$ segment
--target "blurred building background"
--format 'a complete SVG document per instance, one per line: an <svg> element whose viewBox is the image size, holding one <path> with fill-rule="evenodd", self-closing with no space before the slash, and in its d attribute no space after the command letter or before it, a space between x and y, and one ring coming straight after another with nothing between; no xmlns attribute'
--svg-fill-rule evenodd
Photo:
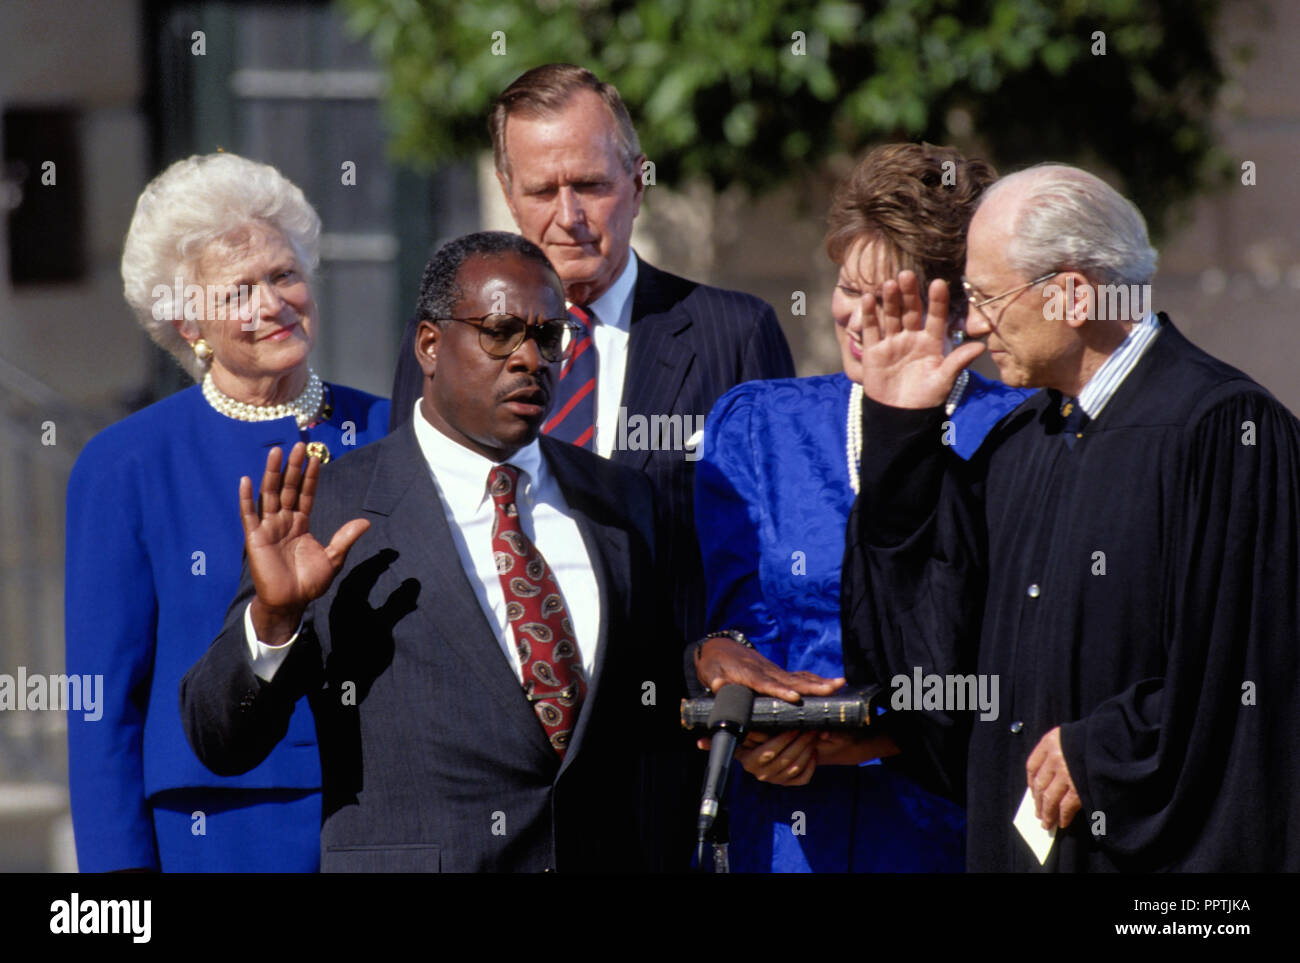
<svg viewBox="0 0 1300 963"><path fill-rule="evenodd" d="M388 161L378 102L383 78L365 46L345 36L337 10L324 3L7 0L0 9L1 206L7 208L0 243L0 673L63 671L63 501L68 473L82 445L97 429L185 385L181 370L142 334L122 299L118 262L135 199L147 180L176 158L223 148L274 164L304 189L323 217L322 269L315 290L323 321L312 364L322 377L386 395L403 322L414 301L422 265L437 243L482 227L512 228L487 158L422 176ZM1228 80L1220 119L1221 144L1240 164L1254 163L1255 185L1237 184L1195 203L1187 223L1170 231L1155 284L1156 303L1197 343L1255 377L1294 410L1300 410L1294 304L1300 293L1300 96L1291 78L1292 40L1300 44L1300 4L1273 0L1228 8L1219 37L1225 46L1247 36L1257 45L1255 59ZM740 192L651 186L633 243L649 261L689 277L758 294L776 306L803 376L838 369L838 351L828 318L833 273L820 242L831 183L829 175L784 186L755 200ZM0 712L0 871L76 869L67 808L65 726L61 712ZM54 160L56 185L41 185L42 164ZM356 186L343 184L342 164L356 164ZM807 295L807 315L791 313L797 291Z"/></svg>

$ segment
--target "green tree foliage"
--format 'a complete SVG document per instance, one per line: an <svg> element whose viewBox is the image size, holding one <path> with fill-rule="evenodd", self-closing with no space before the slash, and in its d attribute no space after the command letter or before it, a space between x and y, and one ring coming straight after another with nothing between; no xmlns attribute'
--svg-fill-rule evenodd
<svg viewBox="0 0 1300 963"><path fill-rule="evenodd" d="M424 167L486 147L486 118L492 99L525 69L557 60L585 65L620 88L660 181L703 175L718 189L736 183L758 191L819 166L831 155L886 140L916 139L983 147L1004 167L1053 158L1112 169L1158 230L1171 206L1209 184L1227 165L1215 155L1210 113L1224 76L1213 36L1221 0L877 0L871 3L806 0L340 0L353 30L368 38L389 79L387 106L397 157Z"/></svg>

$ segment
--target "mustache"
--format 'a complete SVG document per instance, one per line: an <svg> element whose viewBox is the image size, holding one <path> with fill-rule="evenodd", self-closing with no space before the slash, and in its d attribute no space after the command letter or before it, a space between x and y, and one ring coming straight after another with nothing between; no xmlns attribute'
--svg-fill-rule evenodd
<svg viewBox="0 0 1300 963"><path fill-rule="evenodd" d="M496 391L495 402L500 403L515 396L534 396L540 394L542 398L542 404L549 403L551 396L551 389L544 379L532 377L524 377Z"/></svg>

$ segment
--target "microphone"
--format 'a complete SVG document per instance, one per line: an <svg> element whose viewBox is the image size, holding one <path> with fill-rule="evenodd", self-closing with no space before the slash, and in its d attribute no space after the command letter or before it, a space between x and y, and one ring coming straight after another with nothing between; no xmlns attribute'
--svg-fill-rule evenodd
<svg viewBox="0 0 1300 963"><path fill-rule="evenodd" d="M727 684L720 688L713 703L708 720L708 728L712 738L707 771L702 794L697 825L697 853L702 867L706 838L718 814L726 786L730 766L736 745L747 730L755 695L751 689L737 684Z"/></svg>

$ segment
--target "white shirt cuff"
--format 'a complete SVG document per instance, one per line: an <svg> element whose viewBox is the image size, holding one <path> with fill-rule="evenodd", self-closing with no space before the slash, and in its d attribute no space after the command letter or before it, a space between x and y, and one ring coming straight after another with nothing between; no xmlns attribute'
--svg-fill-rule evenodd
<svg viewBox="0 0 1300 963"><path fill-rule="evenodd" d="M244 611L244 627L252 668L256 676L266 682L270 682L288 655L302 628L302 620L291 637L282 645L270 645L258 640L251 616L251 601Z"/></svg>

